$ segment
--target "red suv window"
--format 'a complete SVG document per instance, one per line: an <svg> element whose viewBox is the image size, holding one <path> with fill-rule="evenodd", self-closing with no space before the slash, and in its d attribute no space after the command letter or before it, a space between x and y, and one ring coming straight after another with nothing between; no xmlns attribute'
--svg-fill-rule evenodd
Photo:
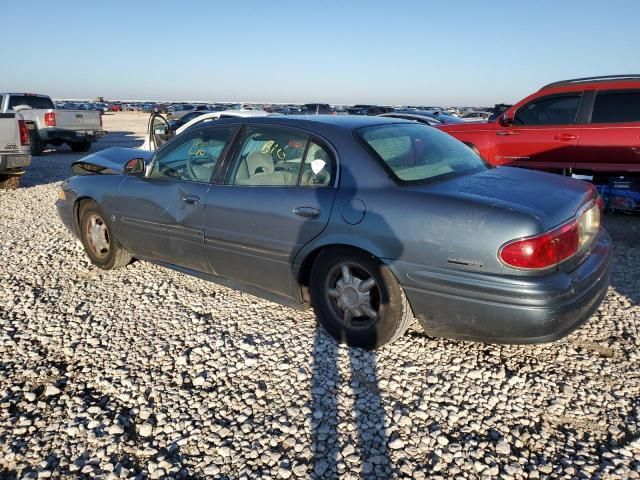
<svg viewBox="0 0 640 480"><path fill-rule="evenodd" d="M521 107L517 110L514 121L514 125L563 125L575 123L582 94L580 93L570 94L563 94L537 98Z"/></svg>
<svg viewBox="0 0 640 480"><path fill-rule="evenodd" d="M618 91L609 91L599 92L595 100L592 116L591 123L608 123L631 122L640 122L640 90L632 91L616 90Z"/></svg>

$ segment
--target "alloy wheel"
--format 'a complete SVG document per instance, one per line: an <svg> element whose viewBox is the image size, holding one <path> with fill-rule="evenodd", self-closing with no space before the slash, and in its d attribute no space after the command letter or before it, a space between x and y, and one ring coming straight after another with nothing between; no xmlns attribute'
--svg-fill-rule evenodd
<svg viewBox="0 0 640 480"><path fill-rule="evenodd" d="M380 289L373 275L364 267L354 262L342 262L333 267L329 273L325 287L327 300L332 308L334 314L341 323L350 328L368 328L378 320L380 307Z"/></svg>

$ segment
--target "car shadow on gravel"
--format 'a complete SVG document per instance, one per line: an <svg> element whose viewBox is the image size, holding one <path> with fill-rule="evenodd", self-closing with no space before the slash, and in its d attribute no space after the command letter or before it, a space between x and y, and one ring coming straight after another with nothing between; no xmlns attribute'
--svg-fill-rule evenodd
<svg viewBox="0 0 640 480"><path fill-rule="evenodd" d="M71 176L71 163L83 157L111 147L118 147L135 148L142 145L143 139L132 131L113 131L93 144L89 152L75 153L66 145L55 147L49 145L41 155L32 157L32 162L21 179L20 187L30 187L63 181Z"/></svg>
<svg viewBox="0 0 640 480"><path fill-rule="evenodd" d="M390 477L392 472L387 444L389 440L386 433L386 418L380 394L374 353L354 348L341 347L318 325L316 329L313 355L314 359L312 378L312 431L313 473L315 478L336 479L344 472L338 470L338 463L349 464L362 462L361 478ZM340 349L348 351L350 370L349 385L352 397L356 439L353 445L347 437L349 433L344 424L340 423L338 416L339 407L338 400L343 382L339 374Z"/></svg>

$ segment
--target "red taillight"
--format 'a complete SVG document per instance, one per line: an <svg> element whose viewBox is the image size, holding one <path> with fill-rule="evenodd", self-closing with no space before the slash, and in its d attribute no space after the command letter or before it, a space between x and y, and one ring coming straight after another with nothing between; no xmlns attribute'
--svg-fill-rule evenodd
<svg viewBox="0 0 640 480"><path fill-rule="evenodd" d="M56 125L56 119L55 112L46 112L44 116L45 125L49 127L55 127Z"/></svg>
<svg viewBox="0 0 640 480"><path fill-rule="evenodd" d="M29 145L29 132L25 121L23 120L18 120L19 130L20 141L21 145Z"/></svg>
<svg viewBox="0 0 640 480"><path fill-rule="evenodd" d="M572 221L550 232L535 237L509 242L501 248L499 255L501 260L509 266L527 269L543 269L557 264L577 253L580 243L579 223L575 220Z"/></svg>
<svg viewBox="0 0 640 480"><path fill-rule="evenodd" d="M597 194L597 200L596 198L597 205L601 213L604 212L604 203L603 199L601 195Z"/></svg>

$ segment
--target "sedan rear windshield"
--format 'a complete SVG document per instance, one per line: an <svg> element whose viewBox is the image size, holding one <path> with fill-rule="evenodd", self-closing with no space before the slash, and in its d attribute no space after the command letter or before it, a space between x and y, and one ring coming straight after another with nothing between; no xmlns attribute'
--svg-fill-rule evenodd
<svg viewBox="0 0 640 480"><path fill-rule="evenodd" d="M375 156L380 159L385 167L399 183L410 184L419 184L438 179L443 179L463 174L475 173L489 168L485 162L471 149L451 136L432 127L420 124L392 124L367 127L357 130L358 134Z"/></svg>
<svg viewBox="0 0 640 480"><path fill-rule="evenodd" d="M17 106L24 105L31 107L33 109L54 109L55 107L52 101L49 97L43 97L32 95L11 95L9 99L9 104L8 108L12 109Z"/></svg>

